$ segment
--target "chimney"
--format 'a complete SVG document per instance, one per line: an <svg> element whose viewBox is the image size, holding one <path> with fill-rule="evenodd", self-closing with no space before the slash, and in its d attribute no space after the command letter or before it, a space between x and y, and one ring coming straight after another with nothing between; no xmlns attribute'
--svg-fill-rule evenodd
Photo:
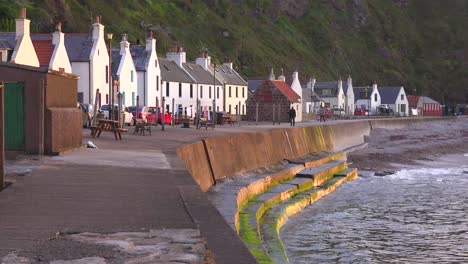
<svg viewBox="0 0 468 264"><path fill-rule="evenodd" d="M349 74L347 81L347 83L348 87L352 87L352 79L350 75Z"/></svg>
<svg viewBox="0 0 468 264"><path fill-rule="evenodd" d="M307 84L307 88L312 89L310 90L314 91L314 88L316 81L315 77L311 77L313 78L310 78L308 83Z"/></svg>
<svg viewBox="0 0 468 264"><path fill-rule="evenodd" d="M39 61L31 40L30 33L30 20L26 19L26 8L20 8L19 16L16 20L16 32L15 36L16 44L11 58L11 62L18 64L20 64L38 67L40 66Z"/></svg>
<svg viewBox="0 0 468 264"><path fill-rule="evenodd" d="M269 77L269 80L275 80L276 78L274 73L274 69L272 67L271 70Z"/></svg>
<svg viewBox="0 0 468 264"><path fill-rule="evenodd" d="M156 41L153 37L153 32L149 30L148 35L146 42L146 51L151 52L153 51L156 52Z"/></svg>
<svg viewBox="0 0 468 264"><path fill-rule="evenodd" d="M211 58L208 54L208 51L205 49L199 51L199 55L197 59L196 60L196 64L200 65L206 70L208 70L208 67L211 63Z"/></svg>
<svg viewBox="0 0 468 264"><path fill-rule="evenodd" d="M175 62L178 66L182 68L184 62L185 64L186 60L186 54L181 46L176 46L172 48L171 47L170 51L166 53L166 58Z"/></svg>
<svg viewBox="0 0 468 264"><path fill-rule="evenodd" d="M285 82L286 80L286 78L285 78L283 69L281 69L281 74L278 78L278 80Z"/></svg>
<svg viewBox="0 0 468 264"><path fill-rule="evenodd" d="M233 68L233 63L231 62L227 62L229 63L224 63L222 64L228 67L232 70Z"/></svg>
<svg viewBox="0 0 468 264"><path fill-rule="evenodd" d="M93 37L93 41L96 41L100 39L104 40L104 27L101 23L101 16L96 16L96 19L94 24L92 25L93 29L92 35Z"/></svg>
<svg viewBox="0 0 468 264"><path fill-rule="evenodd" d="M52 35L52 43L54 46L54 50L49 63L49 69L70 73L72 72L71 67L71 63L70 65L69 58L65 46L64 33L61 32L61 23L57 23L56 30Z"/></svg>
<svg viewBox="0 0 468 264"><path fill-rule="evenodd" d="M374 81L373 85L372 88L373 86L373 91L376 90L377 90L377 85L375 81Z"/></svg>
<svg viewBox="0 0 468 264"><path fill-rule="evenodd" d="M126 54L129 49L130 43L127 41L128 37L127 33L123 33L122 36L122 41L120 43L121 48L120 51L120 55L122 55Z"/></svg>
<svg viewBox="0 0 468 264"><path fill-rule="evenodd" d="M25 9L24 7L20 9L19 16L16 20L16 41L24 36L30 37L30 20L26 19L26 7Z"/></svg>
<svg viewBox="0 0 468 264"><path fill-rule="evenodd" d="M296 71L294 71L292 76L293 82L295 80L299 81L298 73L297 69Z"/></svg>

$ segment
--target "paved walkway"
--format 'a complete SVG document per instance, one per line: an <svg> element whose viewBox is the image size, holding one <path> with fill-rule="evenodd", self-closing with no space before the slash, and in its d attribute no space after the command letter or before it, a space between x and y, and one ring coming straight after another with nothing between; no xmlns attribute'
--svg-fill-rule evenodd
<svg viewBox="0 0 468 264"><path fill-rule="evenodd" d="M225 222L221 215L208 201L178 158L175 151L178 146L207 137L229 133L249 132L289 126L285 124L273 126L269 123L256 126L248 126L234 127L230 126L218 127L214 130L201 130L166 127L166 131L160 131L160 126L153 130L153 135L140 136L128 133L121 142L115 141L111 133L103 133L99 139L90 138L88 130L83 130L85 143L90 139L99 149L82 149L63 156L55 157L24 157L16 161L7 163L7 179L14 183L0 194L0 259L12 252L38 260L51 255L57 259L67 259L79 257L93 257L85 250L80 250L79 246L73 250L63 250L70 241L54 239L61 235L89 232L101 233L132 232L167 229L198 229L212 252L216 263L255 263L254 259L231 228Z"/></svg>

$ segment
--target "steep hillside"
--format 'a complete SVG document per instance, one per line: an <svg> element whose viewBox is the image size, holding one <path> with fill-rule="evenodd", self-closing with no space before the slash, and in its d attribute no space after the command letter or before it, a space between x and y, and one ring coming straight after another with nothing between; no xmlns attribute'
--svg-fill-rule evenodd
<svg viewBox="0 0 468 264"><path fill-rule="evenodd" d="M468 23L468 1L462 0L440 1L412 0L202 0L19 0L13 5L10 0L0 0L0 30L12 30L19 5L27 6L32 20L32 30L38 32L50 32L55 22L63 21L65 32L88 32L94 16L100 14L107 29L117 34L127 30L133 42L143 39L148 28L153 30L158 40L158 53L163 56L168 47L178 42L186 48L189 59L194 59L199 48L207 47L217 62L232 60L241 73L247 77L266 76L270 67L284 68L286 73L298 68L302 79L306 80L313 75L322 81L352 76L355 85L367 85L375 80L381 85L404 85L409 93L428 94L446 103L468 101L468 32L465 28Z"/></svg>

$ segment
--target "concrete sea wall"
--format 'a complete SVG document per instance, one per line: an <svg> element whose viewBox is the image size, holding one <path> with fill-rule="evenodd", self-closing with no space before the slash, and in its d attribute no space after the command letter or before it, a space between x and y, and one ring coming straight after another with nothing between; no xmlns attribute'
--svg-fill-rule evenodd
<svg viewBox="0 0 468 264"><path fill-rule="evenodd" d="M228 135L213 137L177 148L177 154L185 164L192 176L204 192L221 179L271 164L286 159L298 158L311 153L318 153L326 151L338 151L364 143L364 136L369 134L372 129L382 128L387 129L400 129L412 123L435 120L440 120L440 118L400 118L396 119L364 120L334 124L328 124L306 127L301 127L278 129L257 132Z"/></svg>

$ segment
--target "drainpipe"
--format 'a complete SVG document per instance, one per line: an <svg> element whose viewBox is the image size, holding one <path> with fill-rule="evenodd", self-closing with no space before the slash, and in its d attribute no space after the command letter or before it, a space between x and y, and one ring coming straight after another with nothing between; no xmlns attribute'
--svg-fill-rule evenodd
<svg viewBox="0 0 468 264"><path fill-rule="evenodd" d="M143 97L144 102L143 100L143 105L147 104L146 98L147 98L146 94L147 90L146 84L147 82L146 78L147 74L147 71L144 71L144 80L143 78L144 82L143 86L144 90ZM137 90L137 96L138 94L138 88Z"/></svg>
<svg viewBox="0 0 468 264"><path fill-rule="evenodd" d="M91 60L90 58L89 62L88 73L88 80L89 84L88 85L89 89L88 102L90 104L92 104L93 100L92 99L92 76L91 78L92 71L91 66L92 68Z"/></svg>
<svg viewBox="0 0 468 264"><path fill-rule="evenodd" d="M4 137L4 83L0 81L0 192L4 187L4 175L5 159L5 155L4 142L5 144Z"/></svg>
<svg viewBox="0 0 468 264"><path fill-rule="evenodd" d="M45 145L44 147L45 141L45 135L44 126L45 118L46 98L45 99L47 84L47 79L43 79L40 91L39 98L39 114L38 112L39 124L38 136L39 138L38 155L44 155Z"/></svg>

